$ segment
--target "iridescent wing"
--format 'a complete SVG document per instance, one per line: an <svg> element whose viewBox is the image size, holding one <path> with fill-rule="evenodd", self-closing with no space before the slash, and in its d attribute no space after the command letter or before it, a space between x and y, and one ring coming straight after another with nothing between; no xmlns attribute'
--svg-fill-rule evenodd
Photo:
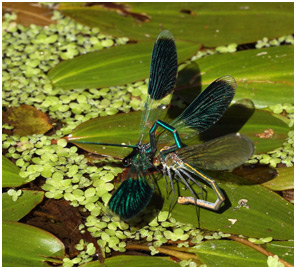
<svg viewBox="0 0 296 269"><path fill-rule="evenodd" d="M150 72L148 88L148 93L141 119L139 131L140 135L138 144L143 144L149 141L149 130L157 119L162 117L164 112L165 104L169 104L176 80L177 72L177 55L175 41L170 31L164 30L159 35L154 45L151 60ZM132 161L128 176L114 193L108 203L109 208L123 219L129 219L135 216L143 210L147 206L151 199L153 194L153 190L147 182L147 178L152 176L148 173L148 169L151 165L145 155L137 154L132 153Z"/></svg>
<svg viewBox="0 0 296 269"><path fill-rule="evenodd" d="M232 100L234 96L236 88L236 83L234 78L230 76L223 76L213 82L200 94L196 98L179 116L169 123L169 125L174 127L178 132L181 139L187 139L192 137L206 130L215 124L222 116L225 112ZM159 143L167 144L172 139L168 133L164 133L158 139Z"/></svg>
<svg viewBox="0 0 296 269"><path fill-rule="evenodd" d="M136 166L132 165L129 170L128 176L127 177L113 194L108 203L108 207L123 220L130 219L140 213L149 203L151 199L153 194L153 190L147 181L148 174L143 171L137 169Z"/></svg>
<svg viewBox="0 0 296 269"><path fill-rule="evenodd" d="M155 121L163 117L165 105L169 104L171 99L173 90L176 82L177 70L177 54L175 42L172 34L168 31L164 30L159 35L154 45L151 60L150 72L147 97L142 115L139 131L140 134L139 143L148 142L149 130L151 128Z"/></svg>
<svg viewBox="0 0 296 269"><path fill-rule="evenodd" d="M184 147L177 150L176 153L181 160L197 167L206 169L211 170L228 170L233 169L239 166L247 161L254 153L254 146L252 142L248 137L238 133L234 134L230 134L207 142L202 144Z"/></svg>

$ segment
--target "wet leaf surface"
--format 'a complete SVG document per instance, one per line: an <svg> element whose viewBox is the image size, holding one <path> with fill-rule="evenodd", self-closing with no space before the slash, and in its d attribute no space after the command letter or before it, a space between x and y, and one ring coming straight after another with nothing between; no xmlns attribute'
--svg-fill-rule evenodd
<svg viewBox="0 0 296 269"><path fill-rule="evenodd" d="M49 121L48 115L35 108L35 107L24 104L18 107L12 107L3 112L3 117L2 122L8 124L14 127L13 134L17 134L23 136L28 135L39 134L43 134L50 130L53 127Z"/></svg>
<svg viewBox="0 0 296 269"><path fill-rule="evenodd" d="M19 220L25 216L43 200L44 196L44 192L40 191L23 190L21 196L17 198L19 199L17 201L13 201L11 196L10 196L6 193L2 193L2 216L3 220L15 221Z"/></svg>
<svg viewBox="0 0 296 269"><path fill-rule="evenodd" d="M223 265L223 267L267 267L267 257L253 249L240 243L226 240L217 240L213 241L209 240L209 241L202 243L195 249L191 249L190 252L194 252L205 265L212 267L219 267Z"/></svg>
<svg viewBox="0 0 296 269"><path fill-rule="evenodd" d="M256 149L256 153L260 153L269 151L281 146L284 141L287 137L287 133L290 129L286 123L272 113L266 111L260 110L251 111L240 105L236 105L229 108L223 117L212 127L200 135L188 140L182 140L183 144L191 145L198 144L204 141L207 141L226 134L239 132L248 136L254 142ZM68 141L90 152L120 158L127 156L131 151L131 149L111 146L104 146L78 143L82 141L117 144L136 145L139 138L139 128L142 112L133 112L127 114L123 113L112 116L101 117L90 120L78 126L67 138ZM274 134L270 139L262 139L255 135L265 130L267 128L273 128ZM169 113L165 121L169 123L173 116Z"/></svg>
<svg viewBox="0 0 296 269"><path fill-rule="evenodd" d="M200 227L214 231L221 231L224 233L238 234L250 237L258 238L271 236L275 239L284 240L288 240L293 239L294 227L294 210L293 205L277 194L260 185L255 184L228 172L221 172L205 171L207 175L213 177L219 185L226 197L224 204L218 212L208 210L204 209L200 209ZM198 227L198 219L196 213L196 209L194 205L186 205L176 204L172 211L172 215L177 220L186 223L190 223ZM216 197L211 189L203 184L206 188L206 197L208 201L215 201ZM192 196L188 190L183 190L184 186L180 183L178 188L176 188L176 193L178 189L182 196ZM165 198L165 188L166 190L165 180L162 178L158 183L159 189ZM171 197L165 200L161 210L168 210ZM242 199L247 200L246 204L241 204ZM194 188L198 192L199 188Z"/></svg>
<svg viewBox="0 0 296 269"><path fill-rule="evenodd" d="M263 186L275 191L280 191L285 190L294 189L294 167L285 167L281 168L277 168L277 176L273 179L264 183L263 182Z"/></svg>
<svg viewBox="0 0 296 269"><path fill-rule="evenodd" d="M105 259L105 260L104 264L99 263L98 261L94 262L90 262L82 265L82 267L180 267L179 263L173 261L168 258L162 257L139 256L133 255L118 255L120 256L116 256L109 258Z"/></svg>
<svg viewBox="0 0 296 269"><path fill-rule="evenodd" d="M94 27L99 27L104 34L108 34L120 37L126 36L133 40L154 40L154 37L163 29L168 29L174 33L177 40L185 40L197 43L201 43L206 47L212 47L236 43L241 44L254 42L264 37L275 38L279 36L293 33L293 7L291 3L183 3L137 3L135 2L116 5L110 7L103 4L95 4L91 5L83 3L79 5L70 3L60 4L59 9L62 13L84 24Z"/></svg>
<svg viewBox="0 0 296 269"><path fill-rule="evenodd" d="M148 78L150 65L151 55L154 42L142 42L135 44L128 44L124 46L114 46L110 48L76 57L76 58L62 62L55 67L49 72L49 76L55 86L62 87L63 89L82 88L90 88L95 87L97 88L123 85ZM182 41L177 42L178 62L183 62L193 56L200 49L200 44L196 44L191 42Z"/></svg>
<svg viewBox="0 0 296 269"><path fill-rule="evenodd" d="M2 257L3 266L8 267L25 267L48 266L46 261L49 257L61 259L65 256L65 251L64 246L60 240L53 235L48 232L32 226L25 224L12 221L3 221L2 229L3 235L2 242L3 246L3 250Z"/></svg>
<svg viewBox="0 0 296 269"><path fill-rule="evenodd" d="M279 256L279 257L293 265L294 263L294 241L272 241L272 242L265 244L263 247L267 250Z"/></svg>
<svg viewBox="0 0 296 269"><path fill-rule="evenodd" d="M19 173L20 169L4 156L2 154L2 187L17 187L22 185L25 183L26 179L19 176Z"/></svg>
<svg viewBox="0 0 296 269"><path fill-rule="evenodd" d="M217 54L205 57L197 60L183 69L179 74L177 85L177 95L188 102L192 100L213 81L219 77L226 75L230 75L234 77L237 82L237 90L234 99L235 101L246 98L252 100L256 108L260 108L281 103L294 103L294 76L293 67L294 51L293 46L279 46L252 50L246 50L233 53Z"/></svg>

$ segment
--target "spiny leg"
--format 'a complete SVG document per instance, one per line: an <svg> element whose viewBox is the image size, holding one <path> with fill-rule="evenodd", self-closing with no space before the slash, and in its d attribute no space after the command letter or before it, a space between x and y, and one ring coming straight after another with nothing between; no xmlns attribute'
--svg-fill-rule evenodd
<svg viewBox="0 0 296 269"><path fill-rule="evenodd" d="M178 199L178 203L184 204L193 203L191 204L196 204L202 207L214 210L218 210L225 199L225 198L221 190L217 184L214 179L203 173L194 167L193 167L187 163L184 162L184 165L188 168L192 170L195 174L203 180L208 183L215 193L217 197L217 199L214 203L203 200L196 200L195 201L193 197L179 197Z"/></svg>
<svg viewBox="0 0 296 269"><path fill-rule="evenodd" d="M198 222L198 227L200 227L200 208L196 205L198 205L196 202L201 200L199 198L198 200L195 192L191 187L184 177L182 175L180 171L176 170L175 171L175 172L180 178L185 185L189 190L194 197L190 197L195 201L194 205L195 205L196 214ZM180 170L192 180L197 183L198 184L197 185L201 187L192 177L187 173L186 172L185 174L183 169L178 169ZM203 189L201 188L201 193L203 199ZM179 198L178 201L179 203Z"/></svg>
<svg viewBox="0 0 296 269"><path fill-rule="evenodd" d="M181 172L185 175L195 184L200 188L201 192L197 194L200 194L203 200L204 200L203 189L200 183L199 183L187 172L183 169L181 168L179 168L180 172Z"/></svg>
<svg viewBox="0 0 296 269"><path fill-rule="evenodd" d="M170 213L172 210L172 208L173 200L175 196L175 190L172 177L169 167L167 167L168 176L170 181L171 186L173 195L172 196L169 207L169 215Z"/></svg>
<svg viewBox="0 0 296 269"><path fill-rule="evenodd" d="M164 166L163 165L163 169L162 173L164 176L166 183L166 194L167 198L169 193L168 192L168 183L166 169L168 167Z"/></svg>
<svg viewBox="0 0 296 269"><path fill-rule="evenodd" d="M176 168L175 173L181 180L182 183L183 181L183 183L189 190L194 197L196 201L197 200L198 200L195 193L191 187L186 180L178 170Z"/></svg>

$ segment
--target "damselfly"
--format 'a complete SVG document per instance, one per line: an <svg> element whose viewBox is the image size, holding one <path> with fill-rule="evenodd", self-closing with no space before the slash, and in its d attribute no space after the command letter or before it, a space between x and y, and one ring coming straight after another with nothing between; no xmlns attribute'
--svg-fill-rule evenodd
<svg viewBox="0 0 296 269"><path fill-rule="evenodd" d="M236 88L235 80L230 75L218 79L208 86L184 111L181 115L168 124L160 120L164 113L162 102L165 97L168 103L171 98L176 81L177 71L177 55L175 41L170 31L164 30L159 35L154 45L152 54L147 99L144 105L140 126L138 143L134 145L128 145L86 142L79 141L79 143L97 144L132 148L133 150L123 161L123 165L129 168L127 176L112 196L108 204L109 208L123 219L130 219L142 211L149 203L153 194L154 184L149 170L160 164L168 186L168 179L174 194L173 178L180 181L191 191L193 197L179 197L179 202L190 202L206 208L217 210L224 200L224 195L215 181L196 167L217 170L224 170L231 169L244 163L253 153L253 143L246 137L239 134L232 134L200 145L188 146L183 145L181 139L185 139L195 136L209 128L221 118L233 98ZM217 199L214 203L199 199L189 183L191 181L201 188L199 183L193 178L194 174L205 181L216 192Z"/></svg>

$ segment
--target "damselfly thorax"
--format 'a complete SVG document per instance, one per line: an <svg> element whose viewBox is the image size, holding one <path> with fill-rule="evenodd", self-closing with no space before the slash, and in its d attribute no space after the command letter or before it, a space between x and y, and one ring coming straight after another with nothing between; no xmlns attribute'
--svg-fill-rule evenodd
<svg viewBox="0 0 296 269"><path fill-rule="evenodd" d="M152 167L153 167L153 157L150 153L149 151L150 145L148 144L144 144L138 143L131 153L128 156L123 159L123 164L126 168L127 167L132 165L140 169L147 170Z"/></svg>
<svg viewBox="0 0 296 269"><path fill-rule="evenodd" d="M160 150L159 154L153 161L154 166L158 166L161 164L164 166L169 166L172 168L175 166L181 166L183 165L183 161L179 158L175 152L168 153L172 147L166 146Z"/></svg>

